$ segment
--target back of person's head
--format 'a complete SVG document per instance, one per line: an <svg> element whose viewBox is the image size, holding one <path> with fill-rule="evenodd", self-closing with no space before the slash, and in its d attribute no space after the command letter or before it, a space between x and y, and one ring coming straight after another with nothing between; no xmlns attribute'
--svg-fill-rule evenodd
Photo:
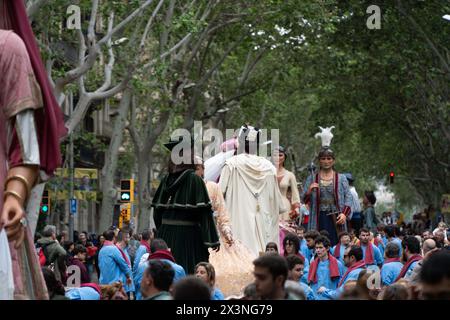
<svg viewBox="0 0 450 320"><path fill-rule="evenodd" d="M402 245L403 249L407 248L410 254L419 254L420 252L420 243L418 239L416 237L412 236L407 236L409 237L404 238L402 242Z"/></svg>
<svg viewBox="0 0 450 320"><path fill-rule="evenodd" d="M383 223L379 223L377 226L377 231L380 233L384 231L385 231L386 225Z"/></svg>
<svg viewBox="0 0 450 320"><path fill-rule="evenodd" d="M310 230L306 232L304 236L305 239L311 239L315 240L319 235L320 237L320 233L316 230Z"/></svg>
<svg viewBox="0 0 450 320"><path fill-rule="evenodd" d="M209 286L205 282L198 278L192 275L183 278L179 280L174 284L173 289L173 296L174 300L211 300L211 290Z"/></svg>
<svg viewBox="0 0 450 320"><path fill-rule="evenodd" d="M154 286L161 291L169 291L170 286L172 285L175 274L175 271L169 263L159 260L150 260L147 268L145 271L147 276L152 276Z"/></svg>
<svg viewBox="0 0 450 320"><path fill-rule="evenodd" d="M109 241L113 241L113 240L115 237L115 230L110 229L106 231L103 234L103 235L105 239L105 240Z"/></svg>
<svg viewBox="0 0 450 320"><path fill-rule="evenodd" d="M363 251L361 247L356 245L352 245L348 253L348 257L354 256L356 260L357 261L361 261L363 258Z"/></svg>
<svg viewBox="0 0 450 320"><path fill-rule="evenodd" d="M423 263L420 272L420 279L422 286L422 294L425 299L433 299L450 300L450 250L446 250L442 249L431 254Z"/></svg>
<svg viewBox="0 0 450 320"><path fill-rule="evenodd" d="M120 242L124 240L124 238L125 232L122 230L118 232L117 235L117 241Z"/></svg>
<svg viewBox="0 0 450 320"><path fill-rule="evenodd" d="M348 280L343 286L343 290L339 297L339 300L358 300L359 298L359 294L357 290L357 280Z"/></svg>
<svg viewBox="0 0 450 320"><path fill-rule="evenodd" d="M368 284L370 280L368 279L371 277L371 273L366 270L368 269L364 269L359 273L355 289L356 290L358 295L357 299L362 300L371 300L375 297L371 297L369 288L367 284Z"/></svg>
<svg viewBox="0 0 450 320"><path fill-rule="evenodd" d="M142 234L142 240L146 241L150 240L152 235L152 231L148 229L147 229L143 231Z"/></svg>
<svg viewBox="0 0 450 320"><path fill-rule="evenodd" d="M324 237L329 238L330 236L329 232L326 230L322 230L319 232L320 236Z"/></svg>
<svg viewBox="0 0 450 320"><path fill-rule="evenodd" d="M385 249L385 254L387 258L395 258L399 257L400 253L400 249L398 245L392 242L388 242Z"/></svg>
<svg viewBox="0 0 450 320"><path fill-rule="evenodd" d="M274 280L279 276L282 276L284 279L283 283L287 279L288 273L288 266L287 262L285 258L278 255L263 255L253 261L254 267L267 268L269 272Z"/></svg>
<svg viewBox="0 0 450 320"><path fill-rule="evenodd" d="M306 300L306 296L304 291L300 284L298 282L291 280L286 280L284 287L285 291L292 297L296 300Z"/></svg>
<svg viewBox="0 0 450 320"><path fill-rule="evenodd" d="M435 240L430 238L431 239L426 239L423 243L423 253L425 254L430 251L436 248L437 245Z"/></svg>
<svg viewBox="0 0 450 320"><path fill-rule="evenodd" d="M87 251L86 247L84 245L78 244L77 244L74 249L73 252L74 255L77 255L79 253L86 253Z"/></svg>
<svg viewBox="0 0 450 320"><path fill-rule="evenodd" d="M373 191L365 191L365 196L369 202L373 205L376 203L376 199L377 200Z"/></svg>
<svg viewBox="0 0 450 320"><path fill-rule="evenodd" d="M166 242L162 239L158 238L156 238L152 240L150 246L151 253L153 253L160 250L168 250L168 246Z"/></svg>
<svg viewBox="0 0 450 320"><path fill-rule="evenodd" d="M381 296L381 300L408 300L409 298L409 293L407 287L406 288L403 284L395 283L384 288L382 293Z"/></svg>
<svg viewBox="0 0 450 320"><path fill-rule="evenodd" d="M56 241L57 239L60 244L62 243L62 238L66 236L65 235L60 233L60 235L59 233L56 237Z"/></svg>
<svg viewBox="0 0 450 320"><path fill-rule="evenodd" d="M259 298L257 295L256 288L256 284L253 282L249 284L244 288L244 297L241 299L246 300L258 300Z"/></svg>
<svg viewBox="0 0 450 320"><path fill-rule="evenodd" d="M395 227L393 225L389 225L385 227L385 232L387 237L392 238L396 237L395 236Z"/></svg>
<svg viewBox="0 0 450 320"><path fill-rule="evenodd" d="M50 268L46 267L41 268L46 285L47 288L51 299L56 294L64 296L65 294L65 290L63 284L58 280L57 279L54 273Z"/></svg>
<svg viewBox="0 0 450 320"><path fill-rule="evenodd" d="M403 235L401 230L399 226L398 225L394 225L394 230L396 238L397 237L399 237Z"/></svg>
<svg viewBox="0 0 450 320"><path fill-rule="evenodd" d="M52 237L52 235L56 234L56 227L53 225L46 225L43 230L43 236L46 237Z"/></svg>
<svg viewBox="0 0 450 320"><path fill-rule="evenodd" d="M324 236L321 235L315 239L315 244L322 244L326 249L330 248L331 244L331 243L328 237Z"/></svg>
<svg viewBox="0 0 450 320"><path fill-rule="evenodd" d="M64 249L68 252L69 252L71 246L74 245L74 242L70 241L64 241L64 243L62 245Z"/></svg>
<svg viewBox="0 0 450 320"><path fill-rule="evenodd" d="M286 259L288 266L288 270L292 270L296 265L304 265L304 258L298 255L288 255L286 258Z"/></svg>

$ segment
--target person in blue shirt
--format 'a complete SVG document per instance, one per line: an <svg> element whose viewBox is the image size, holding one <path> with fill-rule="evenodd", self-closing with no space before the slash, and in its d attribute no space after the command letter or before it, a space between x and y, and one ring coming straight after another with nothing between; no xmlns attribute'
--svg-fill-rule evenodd
<svg viewBox="0 0 450 320"><path fill-rule="evenodd" d="M341 278L345 272L345 268L343 264L329 253L330 245L330 241L327 237L321 236L315 239L315 246L316 258L311 263L310 268L310 272L308 277L308 281L312 289L318 300L327 299L327 298L317 294L319 288L324 288L333 290L336 289Z"/></svg>
<svg viewBox="0 0 450 320"><path fill-rule="evenodd" d="M225 298L223 294L220 289L215 286L215 270L212 264L211 264L207 262L200 262L195 266L194 273L196 277L201 279L210 287L211 293L211 300L224 300Z"/></svg>
<svg viewBox="0 0 450 320"><path fill-rule="evenodd" d="M388 242L388 238L387 238L385 230L386 226L384 223L379 223L377 227L377 231L381 238L384 248L385 248Z"/></svg>
<svg viewBox="0 0 450 320"><path fill-rule="evenodd" d="M300 241L300 252L304 258L309 259L308 257L309 255L309 250L307 244L307 243L304 237L305 231L305 227L301 226L300 226L296 228L296 234Z"/></svg>
<svg viewBox="0 0 450 320"><path fill-rule="evenodd" d="M399 254L399 249L396 244L391 242L392 243L388 243L385 249L385 258L384 263L381 269L381 282L383 286L387 286L392 284L399 275L403 265L400 261Z"/></svg>
<svg viewBox="0 0 450 320"><path fill-rule="evenodd" d="M344 290L344 285L349 281L353 280L357 280L361 272L361 271L365 270L365 262L363 259L363 253L361 247L354 245L347 249L344 256L344 260L347 268L347 270L339 282L336 289L334 290L323 287L319 288L317 291L316 297L323 299L338 299Z"/></svg>
<svg viewBox="0 0 450 320"><path fill-rule="evenodd" d="M385 232L388 239L388 243L391 242L395 243L399 248L399 257L402 257L402 251L403 253L402 246L402 241L397 237L398 231L396 226L392 225L388 225L385 229Z"/></svg>
<svg viewBox="0 0 450 320"><path fill-rule="evenodd" d="M310 261L312 260L314 256L315 244L315 239L320 236L320 233L316 230L310 230L306 232L304 237L308 248L307 255L304 257Z"/></svg>
<svg viewBox="0 0 450 320"><path fill-rule="evenodd" d="M300 240L297 236L296 234L291 233L287 233L282 242L284 255L285 257L291 254L293 254L298 255L302 257L304 261L304 273L302 277L302 282L306 283L307 285L307 280L309 269L309 260L301 254L300 249Z"/></svg>
<svg viewBox="0 0 450 320"><path fill-rule="evenodd" d="M306 284L301 281L303 275L304 265L304 260L302 256L296 255L288 255L286 258L288 265L288 280L292 280L300 284L302 288L307 300L315 300L315 296L313 290Z"/></svg>
<svg viewBox="0 0 450 320"><path fill-rule="evenodd" d="M172 300L172 297L169 292L170 288L172 284L175 273L173 269L170 264L161 260L150 260L148 266L144 272L143 278L141 284L141 292L144 300Z"/></svg>
<svg viewBox="0 0 450 320"><path fill-rule="evenodd" d="M408 236L402 241L403 251L403 256L402 260L405 262L398 276L395 281L401 280L399 279L404 278L410 280L414 269L419 261L420 261L424 258L421 255L421 249L419 240L413 236Z"/></svg>
<svg viewBox="0 0 450 320"><path fill-rule="evenodd" d="M71 300L101 300L101 296L99 292L93 288L89 286L85 286L83 287L74 287L70 288L65 292L65 296Z"/></svg>
<svg viewBox="0 0 450 320"><path fill-rule="evenodd" d="M129 233L124 230L125 231L120 231L117 236L118 241L116 245L121 251L122 257L123 255L127 263L130 267L131 269L131 261L130 256L127 250L130 238ZM128 296L131 297L131 296L132 291L134 295L135 290L135 286L133 280L130 285L126 283L126 275L124 274L123 273L121 281L123 284L124 289Z"/></svg>
<svg viewBox="0 0 450 320"><path fill-rule="evenodd" d="M151 246L151 250L152 254L144 254L143 257L148 257L143 262L141 258L138 269L133 279L135 284L136 290L136 300L142 300L141 283L146 268L150 265L150 261L156 260L160 260L167 263L171 266L174 271L174 277L173 281L174 283L183 278L187 276L183 267L177 264L173 256L168 247L167 243L162 239L157 238L152 240Z"/></svg>
<svg viewBox="0 0 450 320"><path fill-rule="evenodd" d="M126 280L124 284L131 285L132 283L132 271L130 265L126 262L126 258L122 254L118 247L117 248L114 242L115 238L115 230L109 230L104 233L105 241L101 250L99 254L99 263L100 273L99 284L110 284L118 281L122 281L124 274Z"/></svg>
<svg viewBox="0 0 450 320"><path fill-rule="evenodd" d="M361 249L363 250L363 258L366 263L366 267L371 270L378 271L381 266L382 266L383 262L383 258L379 250L375 245L370 242L370 231L366 228L361 228L359 237Z"/></svg>
<svg viewBox="0 0 450 320"><path fill-rule="evenodd" d="M151 230L145 229L142 233L142 238L140 244L140 245L136 251L133 266L133 272L134 276L137 271L142 255L146 253L150 253L150 246L151 240L153 235Z"/></svg>
<svg viewBox="0 0 450 320"><path fill-rule="evenodd" d="M350 236L348 232L344 231L339 234L339 242L334 247L330 249L330 253L344 265L344 257L345 251L350 245L351 240Z"/></svg>

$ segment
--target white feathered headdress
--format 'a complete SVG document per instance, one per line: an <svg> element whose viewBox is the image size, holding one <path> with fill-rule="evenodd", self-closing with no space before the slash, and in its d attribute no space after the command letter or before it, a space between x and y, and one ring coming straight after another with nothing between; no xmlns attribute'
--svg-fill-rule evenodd
<svg viewBox="0 0 450 320"><path fill-rule="evenodd" d="M321 138L322 142L322 147L328 147L331 145L331 141L333 137L331 130L335 128L335 126L327 127L328 128L323 128L319 126L319 127L321 130L321 132L316 133L314 137L317 139L317 138Z"/></svg>

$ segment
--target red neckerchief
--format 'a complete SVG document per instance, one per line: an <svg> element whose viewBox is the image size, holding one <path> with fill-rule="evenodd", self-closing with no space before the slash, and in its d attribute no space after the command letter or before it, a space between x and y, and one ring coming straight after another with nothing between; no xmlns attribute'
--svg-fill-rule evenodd
<svg viewBox="0 0 450 320"><path fill-rule="evenodd" d="M117 245L116 245L111 241L105 240L103 246L103 247L108 246L115 246L119 251L124 259L128 265L131 265L130 262L125 254L121 248Z"/></svg>
<svg viewBox="0 0 450 320"><path fill-rule="evenodd" d="M349 273L359 268L364 268L365 266L365 261L363 260L361 260L355 263L355 264L348 268L346 272L341 279L338 285L338 289L341 286L348 275Z"/></svg>
<svg viewBox="0 0 450 320"><path fill-rule="evenodd" d="M103 246L114 246L115 245L114 242L106 240L105 240L103 244Z"/></svg>
<svg viewBox="0 0 450 320"><path fill-rule="evenodd" d="M396 278L394 282L396 282L405 276L406 273L413 262L422 260L422 256L418 254L415 254L411 256L403 266L397 278Z"/></svg>
<svg viewBox="0 0 450 320"><path fill-rule="evenodd" d="M148 242L144 240L141 240L140 243L140 245L142 245L146 247L147 253L151 253L151 251L150 246Z"/></svg>
<svg viewBox="0 0 450 320"><path fill-rule="evenodd" d="M175 260L172 254L169 250L159 250L149 255L148 260L163 259L169 260L175 263Z"/></svg>
<svg viewBox="0 0 450 320"><path fill-rule="evenodd" d="M329 266L330 274L330 278L332 279L340 276L339 271L337 259L334 257L328 252ZM310 265L308 278L308 282L313 283L317 283L317 271L320 260L317 256Z"/></svg>
<svg viewBox="0 0 450 320"><path fill-rule="evenodd" d="M116 246L120 252L122 256L128 265L131 266L131 264L127 256L120 246L118 245L116 245Z"/></svg>
<svg viewBox="0 0 450 320"><path fill-rule="evenodd" d="M389 258L384 261L384 264L395 262L400 262L400 258L396 257L398 258Z"/></svg>
<svg viewBox="0 0 450 320"><path fill-rule="evenodd" d="M338 259L339 259L340 255L340 248L341 244L339 241L336 245L334 252L334 257Z"/></svg>
<svg viewBox="0 0 450 320"><path fill-rule="evenodd" d="M366 265L372 265L375 263L374 258L374 253L372 245L373 244L369 241L367 245L366 244L365 261ZM361 247L362 249L362 246Z"/></svg>

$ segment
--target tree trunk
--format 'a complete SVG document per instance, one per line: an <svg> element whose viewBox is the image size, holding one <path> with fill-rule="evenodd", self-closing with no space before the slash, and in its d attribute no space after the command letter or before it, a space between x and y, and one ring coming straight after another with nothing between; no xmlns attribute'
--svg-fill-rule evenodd
<svg viewBox="0 0 450 320"><path fill-rule="evenodd" d="M100 231L102 232L111 226L113 217L114 207L117 197L117 192L115 188L114 179L116 173L119 149L122 144L123 138L123 134L126 124L131 98L131 89L126 89L120 103L119 112L114 121L113 132L109 148L106 155L105 164L102 170L101 176L102 178L102 188L103 196L100 217Z"/></svg>
<svg viewBox="0 0 450 320"><path fill-rule="evenodd" d="M143 153L140 153L138 161L138 171L139 175L138 182L139 213L137 218L138 222L137 229L140 232L146 229L150 228L150 211L151 213L150 205L149 170L152 164L151 156Z"/></svg>

